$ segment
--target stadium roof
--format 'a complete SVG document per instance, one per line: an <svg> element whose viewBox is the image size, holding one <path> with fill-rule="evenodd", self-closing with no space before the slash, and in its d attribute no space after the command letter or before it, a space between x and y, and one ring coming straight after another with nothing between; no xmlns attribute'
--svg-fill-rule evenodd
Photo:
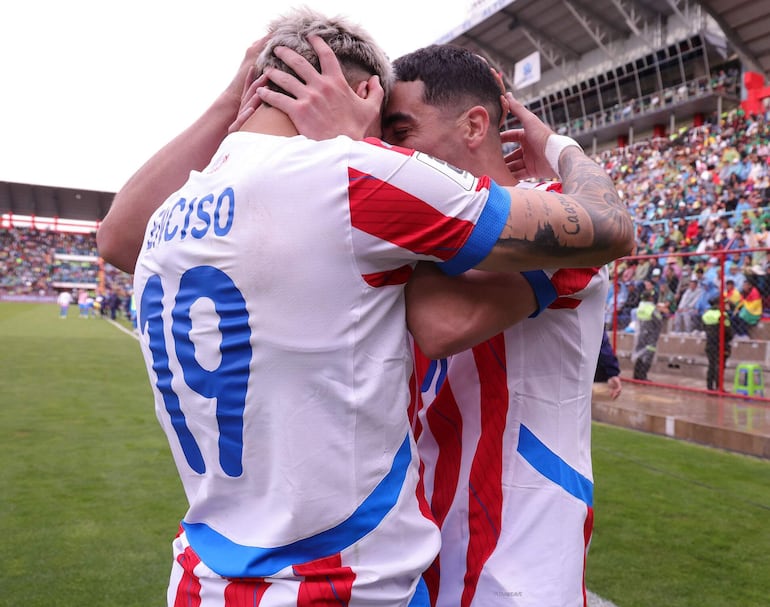
<svg viewBox="0 0 770 607"><path fill-rule="evenodd" d="M489 16L472 17L462 26L444 36L440 42L450 42L479 51L501 66L511 66L538 50L541 55L541 70L569 68L570 63L597 49L602 50L610 61L617 48L616 43L636 39L651 48L662 45L654 36L674 17L685 23L692 23L697 16L691 10L700 6L713 18L734 50L749 70L760 72L767 78L770 74L770 2L755 0L516 0L507 1L487 2Z"/></svg>
<svg viewBox="0 0 770 607"><path fill-rule="evenodd" d="M701 0L701 5L711 14L743 61L752 70L763 74L766 78L770 77L770 3L759 0Z"/></svg>
<svg viewBox="0 0 770 607"><path fill-rule="evenodd" d="M104 218L114 197L114 193L5 182L0 181L0 214L6 214L52 218L65 218L69 220L96 221Z"/></svg>

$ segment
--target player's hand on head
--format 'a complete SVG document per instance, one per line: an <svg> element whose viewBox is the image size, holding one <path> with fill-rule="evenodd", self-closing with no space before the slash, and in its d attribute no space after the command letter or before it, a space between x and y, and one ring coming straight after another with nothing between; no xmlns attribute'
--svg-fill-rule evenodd
<svg viewBox="0 0 770 607"><path fill-rule="evenodd" d="M535 115L520 103L509 91L505 96L510 113L518 119L523 128L506 131L501 134L502 143L516 143L519 147L513 152L506 156L506 162L510 171L517 179L538 178L550 178L557 177L545 155L546 142L553 131Z"/></svg>
<svg viewBox="0 0 770 607"><path fill-rule="evenodd" d="M258 89L266 85L268 81L264 74L245 87L241 99L241 103L236 117L227 130L229 134L239 130L248 119L261 104L262 100L257 93ZM251 80L253 76L257 69L253 67L251 73Z"/></svg>
<svg viewBox="0 0 770 607"><path fill-rule="evenodd" d="M242 125L259 105L262 101L256 94L257 85L255 84L256 70L255 62L258 56L264 48L268 38L267 36L253 42L246 51L236 74L224 92L224 96L231 100L234 111L231 124L228 129L229 133L239 130Z"/></svg>
<svg viewBox="0 0 770 607"><path fill-rule="evenodd" d="M300 133L310 138L320 140L343 134L358 139L372 135L379 136L381 107L385 95L377 77L373 76L366 82L360 82L354 91L349 87L335 54L320 37L312 36L308 39L318 54L321 70L321 74L299 54L286 47L276 47L275 54L297 74L298 78L281 70L271 69L264 71L270 81L285 91L288 95L264 87L258 88L258 93L263 101L283 111L290 117Z"/></svg>
<svg viewBox="0 0 770 607"><path fill-rule="evenodd" d="M266 36L252 43L246 51L236 74L226 89L226 93L240 100L253 81L256 75L256 70L255 66L257 58L264 48L269 37Z"/></svg>

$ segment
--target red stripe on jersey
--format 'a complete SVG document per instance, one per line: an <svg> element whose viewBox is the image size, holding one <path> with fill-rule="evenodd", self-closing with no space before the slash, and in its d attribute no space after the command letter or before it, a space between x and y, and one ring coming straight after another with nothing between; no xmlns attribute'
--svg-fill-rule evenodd
<svg viewBox="0 0 770 607"><path fill-rule="evenodd" d="M419 414L425 405L421 391L421 381L426 375L430 366L431 362L422 352L415 341L413 347L414 369L410 381L410 388L411 396L409 408L409 417L411 421L415 442L419 439L422 433L422 422Z"/></svg>
<svg viewBox="0 0 770 607"><path fill-rule="evenodd" d="M225 607L258 607L266 591L271 585L261 578L247 580L234 580L229 583L225 589L224 594Z"/></svg>
<svg viewBox="0 0 770 607"><path fill-rule="evenodd" d="M414 343L414 363L415 367L409 381L410 396L409 415L415 441L419 438L422 432L422 426L421 421L418 415L424 404L421 396L420 387L417 381L417 377L424 377L430 362L421 352L418 345ZM419 460L419 477L417 489L417 496L421 512L428 520L435 521L435 517L427 500L425 491L424 478L424 473L425 467L423 461Z"/></svg>
<svg viewBox="0 0 770 607"><path fill-rule="evenodd" d="M300 584L297 600L297 607L321 607L326 606L343 607L348 605L350 601L352 586L356 576L350 567L343 567L340 553L320 559L292 567L295 575L303 576L304 580Z"/></svg>
<svg viewBox="0 0 770 607"><path fill-rule="evenodd" d="M485 175L477 179L476 188L477 192L485 189L489 190L491 186L491 179Z"/></svg>
<svg viewBox="0 0 770 607"><path fill-rule="evenodd" d="M421 514L427 519L437 524L430 506L428 503L425 492L424 479L424 463L420 461L418 469L419 473L418 483L416 489L417 493L416 496Z"/></svg>
<svg viewBox="0 0 770 607"><path fill-rule="evenodd" d="M415 150L410 148L406 148L390 144L380 139L371 137L363 139L363 141L377 147L394 151L407 156L411 156L415 154Z"/></svg>
<svg viewBox="0 0 770 607"><path fill-rule="evenodd" d="M174 607L199 607L201 604L201 586L198 576L194 573L194 569L201 561L199 557L189 545L182 553L178 555L177 561L182 568L184 572L178 585L174 603Z"/></svg>
<svg viewBox="0 0 770 607"><path fill-rule="evenodd" d="M587 558L588 550L592 534L594 515L593 507L588 507L586 519L584 523L584 538L585 546L583 568L583 581L582 585L583 595L583 607L587 607L587 601L585 581L586 562Z"/></svg>
<svg viewBox="0 0 770 607"><path fill-rule="evenodd" d="M474 357L480 376L480 414L481 432L471 466L469 481L469 539L466 557L466 573L461 606L466 607L473 599L482 569L497 545L501 527L503 498L502 491L503 439L508 407L508 393L505 357L505 341L501 333L486 342L473 348Z"/></svg>
<svg viewBox="0 0 770 607"><path fill-rule="evenodd" d="M560 297L565 296L573 295L585 289L589 284L594 276L599 272L599 268L594 267L592 268L568 269L561 269L556 271L551 277L551 281Z"/></svg>
<svg viewBox="0 0 770 607"><path fill-rule="evenodd" d="M393 270L361 275L370 286L377 288L387 286L406 284L413 272L413 267L410 265L405 265Z"/></svg>
<svg viewBox="0 0 770 607"><path fill-rule="evenodd" d="M426 571L424 571L422 576L427 588L429 596L429 600L431 607L435 607L438 597L440 577L440 555L438 555Z"/></svg>
<svg viewBox="0 0 770 607"><path fill-rule="evenodd" d="M559 297L547 307L550 309L573 309L577 308L581 304L581 300L573 298L567 297Z"/></svg>
<svg viewBox="0 0 770 607"><path fill-rule="evenodd" d="M426 415L426 422L437 444L441 445L435 465L434 479L441 479L440 483L434 484L431 502L431 509L439 527L442 527L456 493L459 480L459 473L462 456L462 416L451 388L450 382L445 382L428 408Z"/></svg>
<svg viewBox="0 0 770 607"><path fill-rule="evenodd" d="M362 231L416 253L435 256L442 260L451 259L467 240L474 226L471 222L447 216L418 198L368 174L349 168L349 200L352 225Z"/></svg>
<svg viewBox="0 0 770 607"><path fill-rule="evenodd" d="M417 383L417 379L416 371L413 369L408 385L409 385L410 401L408 407L408 418L414 435L415 441L419 438L422 429L418 414L423 405L419 389ZM418 362L415 359L415 369ZM415 344L415 350L418 348Z"/></svg>
<svg viewBox="0 0 770 607"><path fill-rule="evenodd" d="M593 267L594 268L571 269L561 269L552 274L551 281L560 297L549 305L549 309L574 309L578 307L582 300L568 296L578 293L583 290L588 286L595 275L599 272L599 268Z"/></svg>

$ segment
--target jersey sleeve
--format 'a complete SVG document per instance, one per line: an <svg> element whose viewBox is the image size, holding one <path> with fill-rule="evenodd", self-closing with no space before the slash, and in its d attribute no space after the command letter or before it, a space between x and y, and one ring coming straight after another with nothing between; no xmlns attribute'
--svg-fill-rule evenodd
<svg viewBox="0 0 770 607"><path fill-rule="evenodd" d="M352 143L348 169L348 195L356 251L371 263L407 263L424 260L437 262L448 274L458 274L475 266L490 253L505 225L510 209L510 197L507 191L485 177L476 177L428 155L409 149L390 146L378 140Z"/></svg>

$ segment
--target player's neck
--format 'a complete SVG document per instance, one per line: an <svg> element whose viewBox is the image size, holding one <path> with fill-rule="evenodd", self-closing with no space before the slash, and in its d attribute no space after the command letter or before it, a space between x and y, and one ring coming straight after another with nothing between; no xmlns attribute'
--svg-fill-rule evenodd
<svg viewBox="0 0 770 607"><path fill-rule="evenodd" d="M295 136L299 133L293 123L285 113L275 108L262 105L253 114L243 125L240 130L270 135L291 137Z"/></svg>
<svg viewBox="0 0 770 607"><path fill-rule="evenodd" d="M510 173L499 148L495 147L490 147L487 149L481 150L476 159L475 165L470 171L476 175L486 175L493 179L498 185L505 186L515 186L519 181Z"/></svg>

